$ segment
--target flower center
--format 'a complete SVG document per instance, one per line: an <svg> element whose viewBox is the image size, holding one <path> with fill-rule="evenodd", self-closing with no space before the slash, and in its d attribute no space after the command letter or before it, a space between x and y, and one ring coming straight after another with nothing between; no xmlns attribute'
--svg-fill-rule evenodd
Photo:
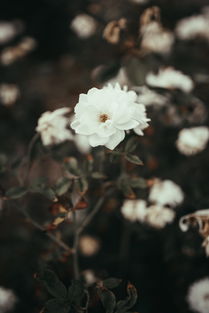
<svg viewBox="0 0 209 313"><path fill-rule="evenodd" d="M101 114L99 118L100 122L105 123L109 118L110 117L106 114Z"/></svg>

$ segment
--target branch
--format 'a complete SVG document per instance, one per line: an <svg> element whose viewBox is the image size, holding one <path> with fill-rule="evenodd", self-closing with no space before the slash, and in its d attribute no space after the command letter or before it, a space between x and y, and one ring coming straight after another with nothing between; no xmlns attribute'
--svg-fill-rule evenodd
<svg viewBox="0 0 209 313"><path fill-rule="evenodd" d="M35 227L40 230L48 237L60 247L64 249L66 252L70 252L73 253L73 250L65 243L60 239L53 235L53 234L46 231L45 228L35 221L29 216L27 212L23 211L22 211L25 216L30 223Z"/></svg>

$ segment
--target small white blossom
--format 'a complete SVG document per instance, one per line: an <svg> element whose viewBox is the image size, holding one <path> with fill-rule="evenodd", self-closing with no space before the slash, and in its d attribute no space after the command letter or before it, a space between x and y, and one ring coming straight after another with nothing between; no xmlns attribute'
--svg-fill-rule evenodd
<svg viewBox="0 0 209 313"><path fill-rule="evenodd" d="M17 33L17 28L15 24L15 23L10 22L6 22L2 21L1 23L0 21L0 44L4 44L8 42L9 41L14 38Z"/></svg>
<svg viewBox="0 0 209 313"><path fill-rule="evenodd" d="M9 289L3 288L5 287L0 287L0 311L1 313L5 313L10 311L14 308L15 302L16 304L17 299L13 291Z"/></svg>
<svg viewBox="0 0 209 313"><path fill-rule="evenodd" d="M157 107L161 107L165 105L168 100L166 96L160 94L150 89L145 86L141 86L143 87L136 87L135 89L138 93L139 91L138 101L139 103L143 103L146 106L150 106L152 105Z"/></svg>
<svg viewBox="0 0 209 313"><path fill-rule="evenodd" d="M176 140L176 145L179 151L183 154L188 156L196 154L202 151L206 148L209 138L209 128L207 127L202 126L198 127L188 128L183 129L179 132L177 142Z"/></svg>
<svg viewBox="0 0 209 313"><path fill-rule="evenodd" d="M149 0L129 0L129 1L134 3L137 4L145 4L149 2Z"/></svg>
<svg viewBox="0 0 209 313"><path fill-rule="evenodd" d="M179 89L185 92L189 92L193 89L194 85L193 82L190 77L186 75L179 71L178 71L171 67L167 67L159 70L158 74L150 73L146 76L146 81L148 85L155 87L159 87L167 89Z"/></svg>
<svg viewBox="0 0 209 313"><path fill-rule="evenodd" d="M146 214L146 201L142 200L125 200L121 209L121 212L124 217L128 220L132 222L139 221L143 222L145 220Z"/></svg>
<svg viewBox="0 0 209 313"><path fill-rule="evenodd" d="M208 16L200 15L196 15L194 16L188 17L181 20L177 23L176 29L176 33L179 38L184 40L186 39L187 40L195 38L199 36L200 37L207 38L205 39L209 40L209 21Z"/></svg>
<svg viewBox="0 0 209 313"><path fill-rule="evenodd" d="M1 84L0 87L0 103L1 101L4 106L10 106L14 104L17 100L20 95L20 91L18 87L16 85L12 84Z"/></svg>
<svg viewBox="0 0 209 313"><path fill-rule="evenodd" d="M174 42L174 37L172 33L172 32L163 29L163 27L158 22L154 21L154 22L149 23L142 26L140 31L142 36L141 44L141 48L145 50L153 52L158 53L166 54L170 52L173 44Z"/></svg>
<svg viewBox="0 0 209 313"><path fill-rule="evenodd" d="M182 189L176 184L173 181L169 180L164 180L162 181L158 179L156 179L152 187L151 188L149 195L149 199L150 201L163 206L165 205L169 205L173 207L177 206L183 202L184 196Z"/></svg>
<svg viewBox="0 0 209 313"><path fill-rule="evenodd" d="M72 21L70 27L77 35L79 37L84 39L88 38L94 34L96 32L97 24L94 18L86 14L78 14Z"/></svg>
<svg viewBox="0 0 209 313"><path fill-rule="evenodd" d="M89 235L82 235L79 242L79 248L81 253L86 256L89 257L94 255L98 252L100 248L100 244L99 240L94 237L93 237Z"/></svg>
<svg viewBox="0 0 209 313"><path fill-rule="evenodd" d="M82 274L87 285L87 286L91 286L92 285L98 281L98 279L95 274L94 271L93 271L89 269L88 269L84 271L83 270Z"/></svg>
<svg viewBox="0 0 209 313"><path fill-rule="evenodd" d="M209 311L209 278L207 277L201 279L200 280L193 283L189 288L187 297L187 301L191 310L200 313L208 313Z"/></svg>
<svg viewBox="0 0 209 313"><path fill-rule="evenodd" d="M72 135L70 131L67 127L69 123L69 119L66 117L64 115L70 112L70 108L61 108L52 112L48 111L42 114L38 121L38 126L37 124L36 130L41 136L42 141L44 146L45 145L58 144L65 141L65 140L69 140L72 139Z"/></svg>
<svg viewBox="0 0 209 313"><path fill-rule="evenodd" d="M159 205L153 205L147 208L146 221L150 226L160 229L165 227L167 224L172 223L175 217L175 213L172 209Z"/></svg>
<svg viewBox="0 0 209 313"><path fill-rule="evenodd" d="M137 94L133 91L127 91L127 87L122 89L118 83L114 86L109 84L101 89L93 88L89 90L87 94L80 94L79 101L75 107L75 116L74 121L70 124L77 134L88 136L89 144L93 147L103 145L112 150L124 139L126 130L137 129L138 133L143 136L142 130L147 127L149 119L147 118L144 105L137 103Z"/></svg>

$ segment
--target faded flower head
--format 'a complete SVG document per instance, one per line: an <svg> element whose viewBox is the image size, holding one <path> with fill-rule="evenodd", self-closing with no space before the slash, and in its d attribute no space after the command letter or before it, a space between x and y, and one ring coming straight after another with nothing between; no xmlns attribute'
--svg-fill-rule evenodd
<svg viewBox="0 0 209 313"><path fill-rule="evenodd" d="M69 108L63 107L52 112L48 111L42 114L38 121L38 126L37 124L36 131L40 134L43 144L43 145L48 146L46 145L58 144L64 142L65 140L69 140L72 139L72 135L70 130L67 127L69 123L69 119L67 117L63 116L71 111L70 110Z"/></svg>
<svg viewBox="0 0 209 313"><path fill-rule="evenodd" d="M156 204L158 205L153 205L147 208L146 221L150 226L160 229L165 227L167 224L172 223L175 217L175 213L172 209Z"/></svg>
<svg viewBox="0 0 209 313"><path fill-rule="evenodd" d="M209 278L207 277L205 277L200 280L193 283L189 288L187 296L187 301L191 310L200 313L208 313L209 311Z"/></svg>
<svg viewBox="0 0 209 313"><path fill-rule="evenodd" d="M139 221L143 222L145 220L146 214L146 201L142 200L125 200L121 209L121 212L124 217L125 218L130 221L132 222Z"/></svg>
<svg viewBox="0 0 209 313"><path fill-rule="evenodd" d="M0 311L1 313L5 313L10 311L14 308L15 302L16 304L17 299L15 295L12 290L4 288L5 287L0 287Z"/></svg>
<svg viewBox="0 0 209 313"><path fill-rule="evenodd" d="M1 101L4 106L10 106L14 104L17 100L20 95L20 91L18 87L16 85L12 84L1 84L0 87L0 103Z"/></svg>
<svg viewBox="0 0 209 313"><path fill-rule="evenodd" d="M20 31L22 30L23 26L21 22L19 21L10 22L6 21L0 21L0 44L4 44L8 42L14 38L19 32Z"/></svg>
<svg viewBox="0 0 209 313"><path fill-rule="evenodd" d="M88 38L94 34L96 32L97 24L94 18L86 14L78 14L72 21L70 27L77 35L78 37L83 38L83 39Z"/></svg>
<svg viewBox="0 0 209 313"><path fill-rule="evenodd" d="M140 86L142 87L138 87L134 90L136 90L139 92L138 101L139 103L143 103L146 106L150 106L152 105L159 108L163 106L167 103L168 99L167 97L156 92L145 86Z"/></svg>
<svg viewBox="0 0 209 313"><path fill-rule="evenodd" d="M153 185L150 190L149 199L150 201L162 206L167 205L174 207L182 203L184 198L184 194L182 190L177 184L170 180L163 180L156 179Z"/></svg>
<svg viewBox="0 0 209 313"><path fill-rule="evenodd" d="M88 136L89 144L93 147L103 145L112 150L124 139L126 130L137 129L138 133L143 136L142 130L147 127L149 119L147 118L144 105L137 103L137 94L133 91L128 91L126 87L122 89L119 84L113 86L109 84L101 89L93 88L89 90L87 94L80 94L79 101L75 107L75 116L74 121L70 124L77 134Z"/></svg>
<svg viewBox="0 0 209 313"><path fill-rule="evenodd" d="M98 252L100 248L100 244L99 240L94 237L93 237L89 235L82 235L79 242L79 248L81 253L86 256L88 257L94 255Z"/></svg>
<svg viewBox="0 0 209 313"><path fill-rule="evenodd" d="M179 89L185 92L189 92L193 89L194 85L193 82L190 77L186 75L179 71L178 71L171 67L166 67L168 68L163 68L159 70L158 74L150 73L146 76L146 80L147 84L154 87L158 87L168 89Z"/></svg>
<svg viewBox="0 0 209 313"><path fill-rule="evenodd" d="M207 15L197 15L189 17L188 17L181 20L177 23L176 29L176 33L177 35L180 39L185 40L193 39L197 37L202 37L208 40L209 40L209 20Z"/></svg>
<svg viewBox="0 0 209 313"><path fill-rule="evenodd" d="M202 246L203 246L205 250L206 256L209 256L209 209L205 209L203 210L199 210L193 213L188 214L181 217L179 222L179 226L182 232L188 231L189 227L192 226L197 226L198 228L199 233L204 239Z"/></svg>
<svg viewBox="0 0 209 313"><path fill-rule="evenodd" d="M158 53L166 54L170 52L173 44L174 42L174 38L173 33L164 29L163 28L159 22L155 21L153 22L152 22L147 25L143 25L141 28L142 41L141 42L141 48L147 51Z"/></svg>
<svg viewBox="0 0 209 313"><path fill-rule="evenodd" d="M198 126L200 127L186 128L182 129L178 134L178 138L176 142L176 145L179 151L183 154L188 156L196 154L202 151L206 148L209 138L209 128L204 126Z"/></svg>

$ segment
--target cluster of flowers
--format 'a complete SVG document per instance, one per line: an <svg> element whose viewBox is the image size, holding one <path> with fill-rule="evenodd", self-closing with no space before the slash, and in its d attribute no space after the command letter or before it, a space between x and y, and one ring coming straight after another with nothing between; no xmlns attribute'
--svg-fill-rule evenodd
<svg viewBox="0 0 209 313"><path fill-rule="evenodd" d="M101 89L93 88L89 90L87 94L81 94L78 102L75 107L75 115L71 125L76 134L86 137L89 145L93 147L103 145L112 150L125 138L126 131L133 129L138 135L143 135L143 130L148 127L148 122L149 120L146 115L145 106L137 102L137 94L133 91L128 91L126 87L121 88L119 84L113 86L110 84ZM60 143L66 140L72 139L72 134L69 128L69 119L64 115L70 112L68 108L62 108L52 112L46 112L40 117L36 131L40 134L44 145L48 145Z"/></svg>
<svg viewBox="0 0 209 313"><path fill-rule="evenodd" d="M144 223L146 223L155 228L161 229L161 228L165 227L168 223L172 223L175 217L175 211L172 209L183 202L184 196L182 189L176 184L170 180L165 180L155 179L155 180L150 190L148 199L151 205L147 205L146 201L141 199L135 200L125 200L121 209L121 212L124 217L132 222L138 221Z"/></svg>

